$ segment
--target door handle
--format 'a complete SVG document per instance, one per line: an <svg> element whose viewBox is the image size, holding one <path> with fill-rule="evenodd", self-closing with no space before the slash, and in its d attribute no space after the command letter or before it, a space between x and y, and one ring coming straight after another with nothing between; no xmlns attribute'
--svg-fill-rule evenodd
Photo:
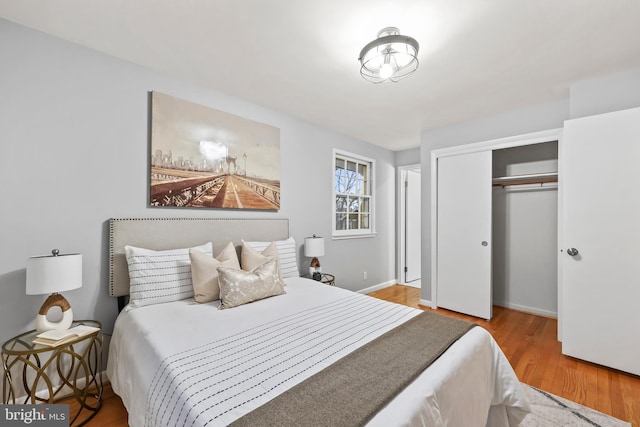
<svg viewBox="0 0 640 427"><path fill-rule="evenodd" d="M575 256L579 254L579 251L575 248L570 248L567 250L567 254L571 256Z"/></svg>

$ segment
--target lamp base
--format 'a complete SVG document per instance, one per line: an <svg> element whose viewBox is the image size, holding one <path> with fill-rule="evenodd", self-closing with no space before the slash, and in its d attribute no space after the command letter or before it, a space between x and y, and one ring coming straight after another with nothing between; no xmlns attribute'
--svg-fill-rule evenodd
<svg viewBox="0 0 640 427"><path fill-rule="evenodd" d="M36 318L35 321L36 330L40 332L51 330L68 330L73 321L73 315L71 307L68 301L60 294L54 293L47 298L40 309ZM50 322L47 318L48 311L55 306L61 307L62 313L62 319L57 322Z"/></svg>
<svg viewBox="0 0 640 427"><path fill-rule="evenodd" d="M313 257L311 261L309 271L309 275L313 277L317 272L317 274L321 273L321 268L320 263L317 257Z"/></svg>

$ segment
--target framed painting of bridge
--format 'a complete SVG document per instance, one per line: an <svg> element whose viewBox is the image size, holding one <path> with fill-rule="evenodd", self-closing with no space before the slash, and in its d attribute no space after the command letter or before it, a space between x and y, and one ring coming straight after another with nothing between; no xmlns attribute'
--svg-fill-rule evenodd
<svg viewBox="0 0 640 427"><path fill-rule="evenodd" d="M154 91L151 95L150 178L149 205L156 207L175 207L233 209L276 210L280 209L280 129Z"/></svg>

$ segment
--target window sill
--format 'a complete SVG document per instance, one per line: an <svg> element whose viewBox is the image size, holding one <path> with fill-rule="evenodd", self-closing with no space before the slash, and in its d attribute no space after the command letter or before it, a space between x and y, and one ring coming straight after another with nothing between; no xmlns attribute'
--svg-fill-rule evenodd
<svg viewBox="0 0 640 427"><path fill-rule="evenodd" d="M377 236L377 235L376 231L372 233L361 234L343 235L332 235L332 240L342 240L351 239L368 238L372 238Z"/></svg>

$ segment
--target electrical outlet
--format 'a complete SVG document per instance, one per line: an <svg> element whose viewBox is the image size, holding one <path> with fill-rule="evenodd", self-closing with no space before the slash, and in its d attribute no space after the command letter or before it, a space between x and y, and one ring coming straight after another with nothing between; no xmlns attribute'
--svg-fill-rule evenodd
<svg viewBox="0 0 640 427"><path fill-rule="evenodd" d="M367 280L367 273L365 270L363 273L363 280Z"/></svg>

